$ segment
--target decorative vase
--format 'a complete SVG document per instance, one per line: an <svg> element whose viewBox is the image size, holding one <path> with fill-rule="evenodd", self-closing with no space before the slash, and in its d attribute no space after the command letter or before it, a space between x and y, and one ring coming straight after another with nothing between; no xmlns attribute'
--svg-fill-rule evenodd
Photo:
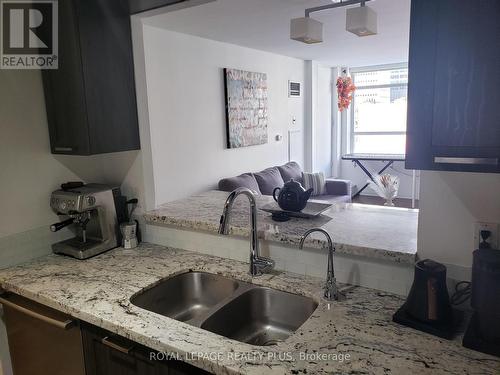
<svg viewBox="0 0 500 375"><path fill-rule="evenodd" d="M384 204L384 206L394 207L396 205L393 202L393 198L386 199L386 202Z"/></svg>
<svg viewBox="0 0 500 375"><path fill-rule="evenodd" d="M374 181L369 181L370 186L372 187L379 196L386 200L384 206L390 207L394 207L393 199L397 196L399 185L399 177L388 174L382 175L376 175L373 180Z"/></svg>

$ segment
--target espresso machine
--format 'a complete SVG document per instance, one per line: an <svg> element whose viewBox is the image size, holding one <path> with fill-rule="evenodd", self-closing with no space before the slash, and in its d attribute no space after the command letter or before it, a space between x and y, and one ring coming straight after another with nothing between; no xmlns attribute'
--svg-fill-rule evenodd
<svg viewBox="0 0 500 375"><path fill-rule="evenodd" d="M53 244L52 249L54 253L69 255L78 259L86 259L119 246L121 239L119 223L124 220L124 198L121 194L119 188L98 184L84 184L80 182L62 184L60 190L56 190L51 194L50 203L52 209L62 220L50 226L51 231L55 232L69 226L75 237Z"/></svg>

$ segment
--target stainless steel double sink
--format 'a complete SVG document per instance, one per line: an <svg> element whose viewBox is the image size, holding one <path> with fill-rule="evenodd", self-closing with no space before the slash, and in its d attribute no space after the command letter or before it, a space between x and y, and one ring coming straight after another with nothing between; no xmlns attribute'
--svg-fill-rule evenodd
<svg viewBox="0 0 500 375"><path fill-rule="evenodd" d="M284 340L295 332L312 314L318 305L313 299L306 297L248 283L213 274L201 272L187 272L165 280L131 298L131 303L146 310L154 312L238 341L259 346L272 345Z"/></svg>

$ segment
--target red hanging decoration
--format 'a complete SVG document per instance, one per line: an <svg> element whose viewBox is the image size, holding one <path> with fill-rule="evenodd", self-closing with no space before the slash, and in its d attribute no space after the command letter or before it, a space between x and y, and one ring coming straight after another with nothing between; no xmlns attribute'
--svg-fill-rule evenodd
<svg viewBox="0 0 500 375"><path fill-rule="evenodd" d="M352 100L352 96L356 88L352 81L351 77L338 77L336 84L338 95L338 108L340 112L348 108Z"/></svg>

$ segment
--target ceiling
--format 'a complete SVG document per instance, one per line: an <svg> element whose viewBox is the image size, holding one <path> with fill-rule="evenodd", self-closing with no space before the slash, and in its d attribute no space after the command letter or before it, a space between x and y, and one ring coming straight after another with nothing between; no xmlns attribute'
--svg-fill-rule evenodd
<svg viewBox="0 0 500 375"><path fill-rule="evenodd" d="M314 13L310 16L324 23L324 42L316 45L307 45L289 39L289 27L290 19L304 16L305 8L321 5L330 4L332 0L219 0L202 5L161 14L150 18L144 23L157 27L219 41L309 60L315 60L329 66L362 66L401 62L407 62L408 56L410 0L373 0L366 4L378 12L378 35L361 38L345 31L345 8L335 9Z"/></svg>

